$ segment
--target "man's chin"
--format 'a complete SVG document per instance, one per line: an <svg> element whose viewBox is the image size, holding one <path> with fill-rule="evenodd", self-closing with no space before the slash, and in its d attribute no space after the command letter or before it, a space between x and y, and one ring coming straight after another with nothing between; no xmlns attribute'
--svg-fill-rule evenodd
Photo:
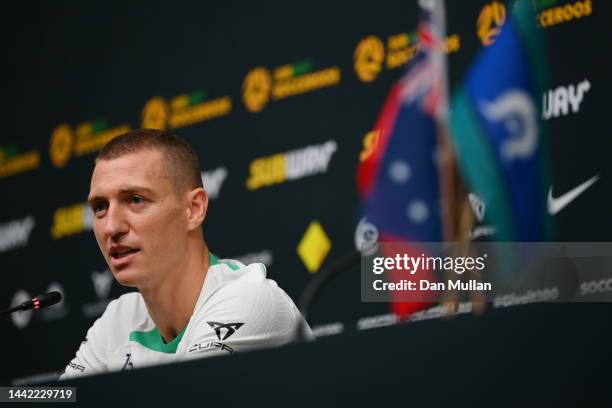
<svg viewBox="0 0 612 408"><path fill-rule="evenodd" d="M111 270L117 281L120 285L130 287L138 287L143 286L143 274L133 268L121 268L117 270L111 267Z"/></svg>

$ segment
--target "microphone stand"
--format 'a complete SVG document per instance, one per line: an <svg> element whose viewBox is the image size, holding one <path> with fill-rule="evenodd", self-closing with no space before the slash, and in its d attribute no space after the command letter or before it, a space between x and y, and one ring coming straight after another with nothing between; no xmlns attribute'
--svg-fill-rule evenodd
<svg viewBox="0 0 612 408"><path fill-rule="evenodd" d="M295 342L302 342L306 341L304 334L305 324L310 308L319 292L321 288L342 272L354 265L359 263L362 253L359 251L355 250L341 258L336 260L327 267L318 272L308 283L300 296L299 309L303 317L296 329L295 338Z"/></svg>
<svg viewBox="0 0 612 408"><path fill-rule="evenodd" d="M19 310L23 310L21 309L21 305L17 306L15 306L15 307L3 310L0 311L0 316L6 315L14 312Z"/></svg>

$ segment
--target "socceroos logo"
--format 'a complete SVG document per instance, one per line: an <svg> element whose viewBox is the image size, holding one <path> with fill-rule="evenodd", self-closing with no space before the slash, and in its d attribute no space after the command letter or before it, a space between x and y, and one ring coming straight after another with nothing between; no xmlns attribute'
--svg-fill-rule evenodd
<svg viewBox="0 0 612 408"><path fill-rule="evenodd" d="M226 323L214 322L210 321L212 322L207 322L212 329L214 329L219 341L225 340L232 336L238 329L244 325L244 323ZM225 331L225 335L221 338L223 328Z"/></svg>
<svg viewBox="0 0 612 408"><path fill-rule="evenodd" d="M378 76L382 69L385 53L383 42L377 36L370 35L359 42L354 53L354 69L359 79L364 82L371 82Z"/></svg>
<svg viewBox="0 0 612 408"><path fill-rule="evenodd" d="M265 107L269 100L270 96L270 92L272 85L272 80L269 70L264 67L257 67L250 71L245 78L243 82L243 101L248 111L253 112L259 112Z"/></svg>
<svg viewBox="0 0 612 408"><path fill-rule="evenodd" d="M506 16L506 8L504 4L498 1L494 1L489 4L485 5L478 17L477 24L477 34L483 45L486 46L493 44L497 37L501 32L501 28L505 22Z"/></svg>
<svg viewBox="0 0 612 408"><path fill-rule="evenodd" d="M353 66L358 79L363 82L371 82L376 79L385 67L390 70L401 68L413 59L417 52L419 47L418 38L418 33L415 31L410 33L405 32L391 35L386 40L386 46L380 38L374 35L370 35L360 40L353 54ZM446 37L446 40L442 46L445 53L453 53L459 51L460 47L460 37L457 33Z"/></svg>
<svg viewBox="0 0 612 408"><path fill-rule="evenodd" d="M333 66L313 71L314 62L310 59L306 59L301 61L276 67L271 71L264 67L257 67L248 72L243 81L243 101L247 110L254 113L262 111L270 100L279 100L339 84L341 77L341 72L339 66Z"/></svg>
<svg viewBox="0 0 612 408"><path fill-rule="evenodd" d="M175 96L168 102L165 98L158 96L151 98L145 105L142 112L141 123L143 128L159 129L164 130L168 128L180 128L209 120L229 114L232 108L232 102L230 96L225 96L207 100L205 91L199 90L187 94L183 94Z"/></svg>
<svg viewBox="0 0 612 408"><path fill-rule="evenodd" d="M113 127L109 127L106 119L100 119L95 121L85 122L76 126L76 131L67 123L62 124L55 128L52 133L49 144L49 154L52 164L56 167L64 167L72 155L80 156L100 150L108 142L117 136L130 130L130 126L126 124Z"/></svg>
<svg viewBox="0 0 612 408"><path fill-rule="evenodd" d="M551 26L568 22L586 17L591 15L593 11L592 6L592 0L587 0L579 1L556 6L557 0L539 0L539 7L548 7L541 11L538 16L538 21L541 27L547 28Z"/></svg>
<svg viewBox="0 0 612 408"><path fill-rule="evenodd" d="M51 136L49 148L49 153L51 161L55 167L63 167L69 159L71 155L74 142L74 137L71 126L67 124L62 124L54 130Z"/></svg>
<svg viewBox="0 0 612 408"><path fill-rule="evenodd" d="M34 150L26 152L19 152L19 148L14 145L2 148L0 148L0 179L36 169L40 164L40 155L38 151Z"/></svg>
<svg viewBox="0 0 612 408"><path fill-rule="evenodd" d="M168 121L169 113L169 106L165 99L161 97L154 97L147 102L143 108L141 124L143 128L156 129L166 129L166 125Z"/></svg>

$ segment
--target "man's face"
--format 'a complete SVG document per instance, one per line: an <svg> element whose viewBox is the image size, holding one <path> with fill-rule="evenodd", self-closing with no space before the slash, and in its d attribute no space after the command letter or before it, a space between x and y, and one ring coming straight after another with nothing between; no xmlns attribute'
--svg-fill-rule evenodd
<svg viewBox="0 0 612 408"><path fill-rule="evenodd" d="M188 230L186 206L182 197L178 197L173 187L172 175L167 173L161 152L148 149L109 160L100 160L95 167L92 177L88 201L94 213L93 229L100 248L112 272L120 284L142 288L158 285L166 274L176 269L185 256Z"/></svg>

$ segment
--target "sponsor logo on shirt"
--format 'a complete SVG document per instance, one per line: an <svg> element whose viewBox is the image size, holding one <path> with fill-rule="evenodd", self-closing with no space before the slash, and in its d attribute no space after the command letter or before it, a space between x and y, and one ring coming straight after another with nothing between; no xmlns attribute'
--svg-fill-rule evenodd
<svg viewBox="0 0 612 408"><path fill-rule="evenodd" d="M217 336L219 340L225 340L232 336L238 329L244 325L244 323L226 323L214 322L210 321L212 322L207 322L212 329L214 329ZM223 337L220 336L224 333Z"/></svg>
<svg viewBox="0 0 612 408"><path fill-rule="evenodd" d="M234 349L220 341L225 340L232 336L238 329L244 325L244 323L225 323L209 321L208 324L214 330L219 341L214 341L203 343L199 343L194 345L189 348L188 352L192 352L214 348L226 351L230 353L234 353Z"/></svg>
<svg viewBox="0 0 612 408"><path fill-rule="evenodd" d="M222 343L218 342L209 342L207 343L202 343L196 344L191 347L190 347L188 351L191 352L208 349L211 348L218 348L222 350L227 351L230 353L234 353L234 349Z"/></svg>

